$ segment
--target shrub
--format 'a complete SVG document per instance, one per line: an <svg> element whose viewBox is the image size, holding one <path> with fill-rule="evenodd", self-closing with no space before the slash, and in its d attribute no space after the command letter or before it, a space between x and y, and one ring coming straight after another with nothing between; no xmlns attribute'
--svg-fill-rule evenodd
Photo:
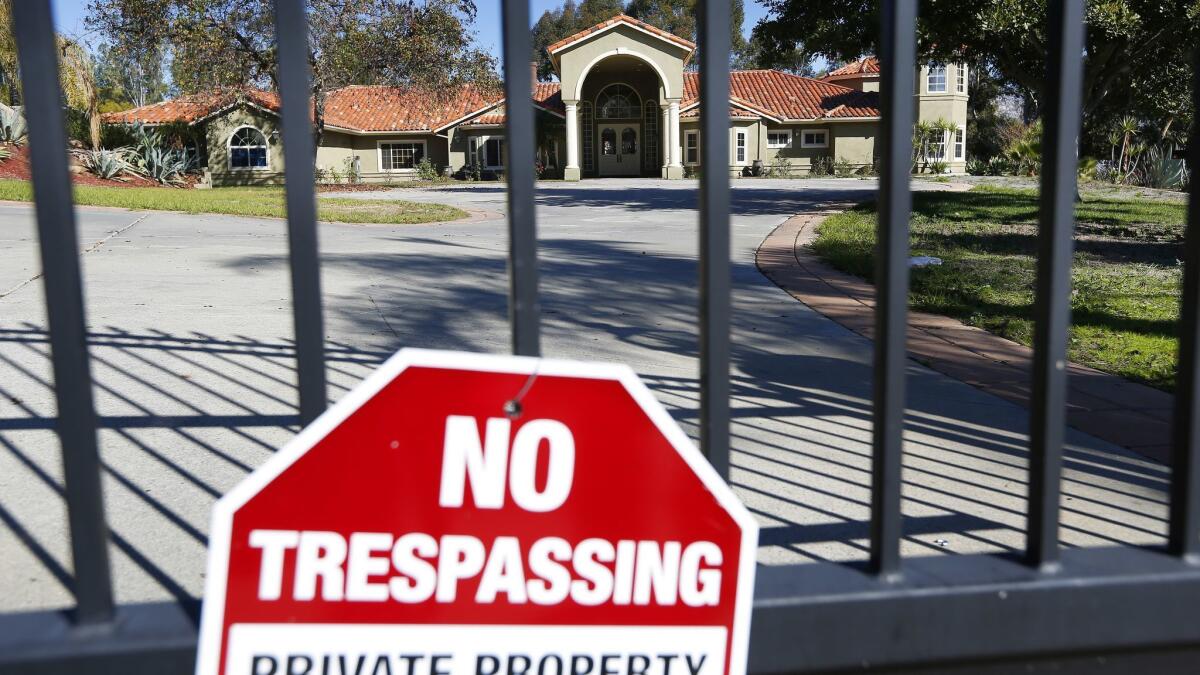
<svg viewBox="0 0 1200 675"><path fill-rule="evenodd" d="M1040 172L1042 153L1042 124L1039 120L1026 127L1020 137L1008 146L1007 152L1008 156L1016 165L1016 171L1019 175L1030 176L1037 176Z"/></svg>
<svg viewBox="0 0 1200 675"><path fill-rule="evenodd" d="M11 151L7 146L0 145L0 163L11 158Z"/></svg>
<svg viewBox="0 0 1200 675"><path fill-rule="evenodd" d="M989 159L987 167L987 175L996 176L1013 175L1017 173L1017 164L1006 157L999 156Z"/></svg>
<svg viewBox="0 0 1200 675"><path fill-rule="evenodd" d="M320 166L316 166L314 169L314 179L317 184L325 183L328 177L328 171L324 168Z"/></svg>
<svg viewBox="0 0 1200 675"><path fill-rule="evenodd" d="M1079 160L1077 170L1079 179L1083 181L1091 181L1096 180L1099 162L1094 158L1083 158Z"/></svg>
<svg viewBox="0 0 1200 675"><path fill-rule="evenodd" d="M791 165L786 158L776 155L769 164L765 166L762 175L763 177L772 178L782 178L790 176L792 169Z"/></svg>
<svg viewBox="0 0 1200 675"><path fill-rule="evenodd" d="M837 177L849 177L854 174L855 168L848 160L842 159L838 159L834 164L834 172Z"/></svg>
<svg viewBox="0 0 1200 675"><path fill-rule="evenodd" d="M328 170L329 180L330 184L336 184L341 183L342 175L336 168L332 167Z"/></svg>
<svg viewBox="0 0 1200 675"><path fill-rule="evenodd" d="M988 174L988 163L982 160L976 158L972 158L966 162L966 171L969 175L978 176L983 176Z"/></svg>
<svg viewBox="0 0 1200 675"><path fill-rule="evenodd" d="M438 167L427 157L424 157L417 163L415 168L416 176L421 180L436 180L439 176L440 172ZM540 178L540 171L538 174Z"/></svg>
<svg viewBox="0 0 1200 675"><path fill-rule="evenodd" d="M138 173L137 167L129 160L133 154L133 148L124 147L111 150L104 149L96 150L75 150L72 154L77 157L86 170L100 178L110 180L127 180L122 176L127 173Z"/></svg>
<svg viewBox="0 0 1200 675"><path fill-rule="evenodd" d="M25 119L21 113L8 107L0 107L0 143L19 145L25 141L27 134L27 128Z"/></svg>
<svg viewBox="0 0 1200 675"><path fill-rule="evenodd" d="M810 175L815 176L826 176L833 175L834 171L834 163L831 157L827 156L817 156L811 159L810 170Z"/></svg>
<svg viewBox="0 0 1200 675"><path fill-rule="evenodd" d="M470 181L481 181L483 171L482 166L476 162L472 162L467 164L462 168L461 173L464 179Z"/></svg>
<svg viewBox="0 0 1200 675"><path fill-rule="evenodd" d="M343 159L343 164L344 174L348 184L354 184L359 183L361 178L359 167L355 160L355 157L350 156Z"/></svg>
<svg viewBox="0 0 1200 675"><path fill-rule="evenodd" d="M936 175L941 175L946 173L948 169L948 165L945 161L939 160L928 162L928 173Z"/></svg>

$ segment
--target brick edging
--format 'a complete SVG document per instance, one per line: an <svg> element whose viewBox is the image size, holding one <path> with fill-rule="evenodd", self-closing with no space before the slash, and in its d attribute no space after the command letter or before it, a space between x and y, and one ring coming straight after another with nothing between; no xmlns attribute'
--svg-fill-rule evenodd
<svg viewBox="0 0 1200 675"><path fill-rule="evenodd" d="M816 236L816 228L823 220L851 204L829 204L816 211L793 216L773 230L758 247L754 258L761 273L797 300L839 324L871 340L874 332L874 288L869 282L826 265L809 247ZM1029 407L1033 349L947 317L919 312L909 312L908 340L909 357L939 372L1024 407ZM1069 363L1068 423L1076 429L1131 450L1154 461L1167 463L1170 452L1172 395L1075 363Z"/></svg>

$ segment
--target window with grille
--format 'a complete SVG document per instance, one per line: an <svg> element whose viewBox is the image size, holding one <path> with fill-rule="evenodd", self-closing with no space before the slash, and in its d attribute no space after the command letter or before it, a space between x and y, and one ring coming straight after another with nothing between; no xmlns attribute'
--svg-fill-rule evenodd
<svg viewBox="0 0 1200 675"><path fill-rule="evenodd" d="M747 152L747 135L745 131L740 130L735 133L735 163L739 164L743 164L746 162Z"/></svg>
<svg viewBox="0 0 1200 675"><path fill-rule="evenodd" d="M691 165L698 164L699 158L698 154L699 146L698 138L700 134L696 131L687 131L685 134L685 163Z"/></svg>
<svg viewBox="0 0 1200 675"><path fill-rule="evenodd" d="M587 102L581 102L579 106L580 126L580 138L584 171L591 171L594 166L594 149L595 127L592 105Z"/></svg>
<svg viewBox="0 0 1200 675"><path fill-rule="evenodd" d="M927 82L927 91L931 93L946 92L946 66L939 64L935 64L929 66Z"/></svg>
<svg viewBox="0 0 1200 675"><path fill-rule="evenodd" d="M785 131L767 132L768 148L790 148L792 144L792 136L791 132Z"/></svg>
<svg viewBox="0 0 1200 675"><path fill-rule="evenodd" d="M269 167L266 136L255 127L241 127L231 134L229 148L229 164L232 169L264 169Z"/></svg>
<svg viewBox="0 0 1200 675"><path fill-rule="evenodd" d="M627 119L639 117L640 99L634 90L628 86L620 84L612 84L601 91L596 102L598 119Z"/></svg>
<svg viewBox="0 0 1200 675"><path fill-rule="evenodd" d="M960 63L956 68L956 87L958 93L964 93L966 90L966 66Z"/></svg>
<svg viewBox="0 0 1200 675"><path fill-rule="evenodd" d="M661 164L658 155L657 131L659 112L657 104L653 101L647 101L645 105L643 146L644 150L644 167L648 170L652 170Z"/></svg>
<svg viewBox="0 0 1200 675"><path fill-rule="evenodd" d="M801 146L805 148L823 148L828 147L828 132L823 130L817 131L802 131Z"/></svg>
<svg viewBox="0 0 1200 675"><path fill-rule="evenodd" d="M500 168L504 166L504 138L489 138L484 145L484 163L487 168Z"/></svg>
<svg viewBox="0 0 1200 675"><path fill-rule="evenodd" d="M407 142L403 143L379 143L380 167L382 171L400 171L413 169L425 157L425 142Z"/></svg>
<svg viewBox="0 0 1200 675"><path fill-rule="evenodd" d="M960 128L955 130L954 151L954 158L960 160L964 158L965 150L965 133L964 129Z"/></svg>

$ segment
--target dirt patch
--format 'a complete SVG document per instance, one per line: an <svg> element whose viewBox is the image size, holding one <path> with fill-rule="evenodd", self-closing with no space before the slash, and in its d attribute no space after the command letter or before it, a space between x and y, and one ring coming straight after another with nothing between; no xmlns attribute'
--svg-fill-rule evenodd
<svg viewBox="0 0 1200 675"><path fill-rule="evenodd" d="M5 160L0 161L0 179L31 180L31 170L29 158L29 149L27 145L18 146L7 145L3 146L11 153L11 157ZM84 171L71 173L73 183L79 185L107 186L116 187L154 187L159 186L158 182L138 176L126 176L127 180L120 181L103 179ZM199 180L198 176L194 179Z"/></svg>

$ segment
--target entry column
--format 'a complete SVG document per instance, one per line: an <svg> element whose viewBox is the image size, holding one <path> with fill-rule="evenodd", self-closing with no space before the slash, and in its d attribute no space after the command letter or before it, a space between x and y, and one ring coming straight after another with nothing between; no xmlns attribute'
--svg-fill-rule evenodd
<svg viewBox="0 0 1200 675"><path fill-rule="evenodd" d="M681 158L680 115L680 99L668 99L668 108L670 135L671 139L670 148L670 160L667 169L667 178L676 179L684 177Z"/></svg>
<svg viewBox="0 0 1200 675"><path fill-rule="evenodd" d="M668 178L668 168L670 164L671 148L673 143L678 141L671 135L669 107L664 103L660 105L662 116L661 130L662 142L662 159L661 174L662 178Z"/></svg>
<svg viewBox="0 0 1200 675"><path fill-rule="evenodd" d="M564 101L566 112L566 133L567 155L563 178L569 181L578 181L581 177L581 172L579 164L578 102L579 101Z"/></svg>

